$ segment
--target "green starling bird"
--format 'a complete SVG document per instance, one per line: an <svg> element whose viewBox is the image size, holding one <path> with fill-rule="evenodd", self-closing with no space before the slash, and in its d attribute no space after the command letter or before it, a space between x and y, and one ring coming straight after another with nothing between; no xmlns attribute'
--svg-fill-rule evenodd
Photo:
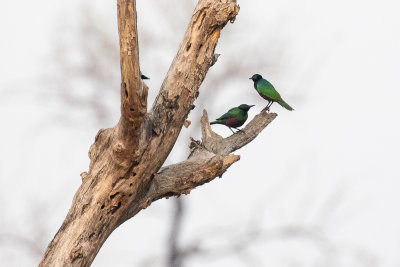
<svg viewBox="0 0 400 267"><path fill-rule="evenodd" d="M220 117L214 121L209 124L221 124L227 126L234 134L235 132L230 128L234 128L239 131L241 130L236 128L239 127L243 125L247 119L248 118L248 114L247 113L250 108L254 106L254 105L241 104L240 106L231 109Z"/></svg>
<svg viewBox="0 0 400 267"><path fill-rule="evenodd" d="M268 101L268 106L267 104L266 108L268 111L273 102L277 102L278 103L283 107L290 111L294 109L284 101L276 90L270 82L269 82L260 75L259 74L255 74L250 78L254 83L254 87L261 97L262 97Z"/></svg>

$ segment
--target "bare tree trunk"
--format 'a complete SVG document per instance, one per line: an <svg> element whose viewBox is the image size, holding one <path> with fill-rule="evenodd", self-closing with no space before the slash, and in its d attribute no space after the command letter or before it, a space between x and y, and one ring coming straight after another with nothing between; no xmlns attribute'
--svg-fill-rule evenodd
<svg viewBox="0 0 400 267"><path fill-rule="evenodd" d="M136 5L134 0L118 0L118 25L120 40L121 78L121 118L115 127L99 131L89 151L90 162L89 171L82 173L82 184L76 193L71 207L61 227L49 245L39 266L89 266L108 237L118 226L158 199L174 195L187 194L196 187L222 175L230 165L239 160L239 156L230 153L250 142L277 116L262 112L253 119L243 131L225 139L212 132L205 110L202 119L203 142L192 140L190 147L191 153L188 160L160 169L171 150L189 113L194 107L193 103L199 93L199 88L208 70L215 62L214 51L221 31L227 22L234 20L239 10L235 0L199 0L177 54L173 61L151 110L147 112L147 87L139 77L139 56L136 19Z"/></svg>

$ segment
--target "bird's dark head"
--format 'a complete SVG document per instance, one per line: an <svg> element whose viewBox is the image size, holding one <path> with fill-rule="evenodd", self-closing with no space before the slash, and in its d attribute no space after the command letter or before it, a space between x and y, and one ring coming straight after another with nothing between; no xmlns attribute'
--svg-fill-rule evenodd
<svg viewBox="0 0 400 267"><path fill-rule="evenodd" d="M254 105L241 104L238 108L244 111L248 111L250 108L254 106Z"/></svg>
<svg viewBox="0 0 400 267"><path fill-rule="evenodd" d="M248 78L254 81L255 82L260 81L258 80L262 79L262 76L259 74L255 74L250 78Z"/></svg>

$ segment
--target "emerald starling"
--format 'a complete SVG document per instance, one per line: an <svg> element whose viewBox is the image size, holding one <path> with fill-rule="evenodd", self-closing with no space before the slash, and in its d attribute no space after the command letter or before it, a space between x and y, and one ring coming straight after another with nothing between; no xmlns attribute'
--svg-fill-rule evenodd
<svg viewBox="0 0 400 267"><path fill-rule="evenodd" d="M280 95L275 89L272 84L265 79L260 75L259 74L255 74L250 78L254 83L254 87L261 97L262 97L268 101L268 105L266 107L267 110L269 110L269 107L273 104L271 103L276 102L280 104L280 105L288 110L293 110L293 108L289 105L282 99Z"/></svg>
<svg viewBox="0 0 400 267"><path fill-rule="evenodd" d="M254 106L255 105L250 105L242 104L239 106L231 109L220 117L214 121L209 124L221 124L227 126L234 134L234 132L231 128L231 127L236 129L236 130L240 131L240 130L236 128L239 127L243 125L247 119L248 118L248 114L247 113L250 108Z"/></svg>

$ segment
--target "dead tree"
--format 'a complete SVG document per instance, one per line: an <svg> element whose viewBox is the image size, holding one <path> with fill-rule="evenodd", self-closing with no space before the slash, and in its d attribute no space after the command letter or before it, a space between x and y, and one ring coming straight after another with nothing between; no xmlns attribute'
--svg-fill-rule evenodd
<svg viewBox="0 0 400 267"><path fill-rule="evenodd" d="M39 266L89 266L108 237L118 226L147 207L154 201L166 197L188 194L191 190L220 176L235 162L239 160L239 156L232 153L254 139L277 115L272 113L260 112L242 131L224 139L212 131L205 110L201 119L202 131L202 142L192 140L190 146L191 152L187 160L162 168L161 167L172 149L189 113L194 107L193 103L199 94L199 89L209 69L217 61L214 51L222 29L229 21L233 22L240 9L235 0L199 0L178 51L173 61L151 109L147 111L147 96L148 88L140 78L136 4L134 0L118 0L118 24L120 47L121 85L121 118L114 128L99 130L89 151L90 164L89 171L81 174L82 183L74 197L72 205L61 227L49 245Z"/></svg>

